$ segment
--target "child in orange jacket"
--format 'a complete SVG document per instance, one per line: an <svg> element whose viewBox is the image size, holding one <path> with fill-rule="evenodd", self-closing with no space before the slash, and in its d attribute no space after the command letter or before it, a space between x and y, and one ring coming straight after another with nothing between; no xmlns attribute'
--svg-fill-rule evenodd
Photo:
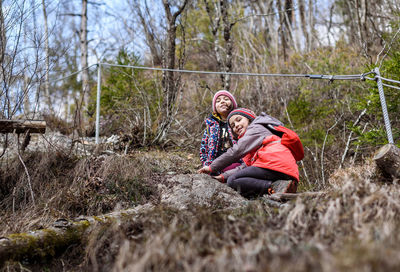
<svg viewBox="0 0 400 272"><path fill-rule="evenodd" d="M282 180L294 181L289 183L293 188L290 189L295 192L297 188L297 184L299 180L299 173L297 164L291 150L286 146L281 143L281 138L273 133L268 127L282 126L283 124L278 120L262 112L258 117L250 110L242 108L231 111L227 118L230 126L233 132L239 139L235 145L222 155L213 161L209 166L205 166L198 171L200 173L218 173L221 169L242 158L244 162L241 166L214 177L222 182L227 182L228 185L241 193L244 197L251 197L264 194L269 193L273 181Z"/></svg>

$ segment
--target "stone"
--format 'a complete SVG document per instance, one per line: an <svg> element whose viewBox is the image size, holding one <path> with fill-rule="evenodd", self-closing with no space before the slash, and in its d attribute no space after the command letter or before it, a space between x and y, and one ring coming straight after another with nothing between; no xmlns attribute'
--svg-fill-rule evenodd
<svg viewBox="0 0 400 272"><path fill-rule="evenodd" d="M159 184L158 189L160 190L161 200L162 204L179 209L186 209L192 206L203 206L208 208L216 206L218 209L229 208L238 208L246 205L248 201L237 192L225 184L219 182L208 175L204 174L182 174L180 175L170 176L164 184Z"/></svg>

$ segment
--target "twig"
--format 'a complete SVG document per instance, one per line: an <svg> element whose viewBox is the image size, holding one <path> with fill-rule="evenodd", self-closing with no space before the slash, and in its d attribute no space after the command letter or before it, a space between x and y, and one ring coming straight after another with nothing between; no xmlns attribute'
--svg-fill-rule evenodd
<svg viewBox="0 0 400 272"><path fill-rule="evenodd" d="M355 151L353 158L351 162L351 165L354 165L358 151L360 145L358 144ZM368 124L368 121L364 126L364 127L361 133L363 134Z"/></svg>
<svg viewBox="0 0 400 272"><path fill-rule="evenodd" d="M322 184L325 185L324 169L324 165L323 161L324 157L324 150L327 138L330 130L331 130L338 124L340 119L341 119L341 115L340 118L336 120L335 124L330 127L326 132L326 133L323 144L321 152L321 168L322 180Z"/></svg>
<svg viewBox="0 0 400 272"><path fill-rule="evenodd" d="M342 156L341 162L339 166L339 170L341 168L347 154L351 140L352 135L353 133L353 131L351 131L348 137L348 138L345 149ZM367 109L365 108L360 114L357 119L354 123L353 125L356 126L360 120L362 116L366 113Z"/></svg>
<svg viewBox="0 0 400 272"><path fill-rule="evenodd" d="M393 43L396 37L400 31L400 27L392 38L389 44L389 47L385 54L382 58L379 65L379 70L381 67L384 59L390 51ZM375 66L377 65L379 58L379 57L383 52L385 49L387 44L385 44L385 45L382 49L377 56L377 60L376 61Z"/></svg>
<svg viewBox="0 0 400 272"><path fill-rule="evenodd" d="M20 151L19 135L18 133L17 140L17 150L19 159L23 166L26 174L27 176L28 184L32 200L33 206L35 206L35 201L34 194L32 189L30 176L27 168L21 156Z"/></svg>
<svg viewBox="0 0 400 272"><path fill-rule="evenodd" d="M13 199L12 202L12 211L14 215L15 212L15 195L16 187L14 186L12 194Z"/></svg>

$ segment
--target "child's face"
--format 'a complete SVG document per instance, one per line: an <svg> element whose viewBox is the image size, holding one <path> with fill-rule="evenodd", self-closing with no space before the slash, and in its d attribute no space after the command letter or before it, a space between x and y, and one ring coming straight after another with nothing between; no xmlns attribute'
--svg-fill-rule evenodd
<svg viewBox="0 0 400 272"><path fill-rule="evenodd" d="M238 137L242 136L245 132L249 124L249 119L243 116L239 115L234 115L229 119L229 123L233 131Z"/></svg>
<svg viewBox="0 0 400 272"><path fill-rule="evenodd" d="M228 97L224 95L221 95L217 97L215 105L216 111L221 115L226 117L230 112L232 108L232 102Z"/></svg>

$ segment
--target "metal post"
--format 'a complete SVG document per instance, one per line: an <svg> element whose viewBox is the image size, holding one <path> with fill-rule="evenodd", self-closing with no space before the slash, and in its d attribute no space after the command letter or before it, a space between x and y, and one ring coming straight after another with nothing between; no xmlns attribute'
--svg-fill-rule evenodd
<svg viewBox="0 0 400 272"><path fill-rule="evenodd" d="M98 63L98 71L97 86L97 90L96 109L96 123L95 140L96 144L99 144L99 132L100 126L99 128L100 112L100 105L101 87L101 63Z"/></svg>
<svg viewBox="0 0 400 272"><path fill-rule="evenodd" d="M380 100L382 108L385 126L388 140L389 144L394 144L391 127L387 109L384 92L381 78L380 77L380 72L378 67L376 67L374 73L375 71L377 82L377 84L379 92Z"/></svg>

